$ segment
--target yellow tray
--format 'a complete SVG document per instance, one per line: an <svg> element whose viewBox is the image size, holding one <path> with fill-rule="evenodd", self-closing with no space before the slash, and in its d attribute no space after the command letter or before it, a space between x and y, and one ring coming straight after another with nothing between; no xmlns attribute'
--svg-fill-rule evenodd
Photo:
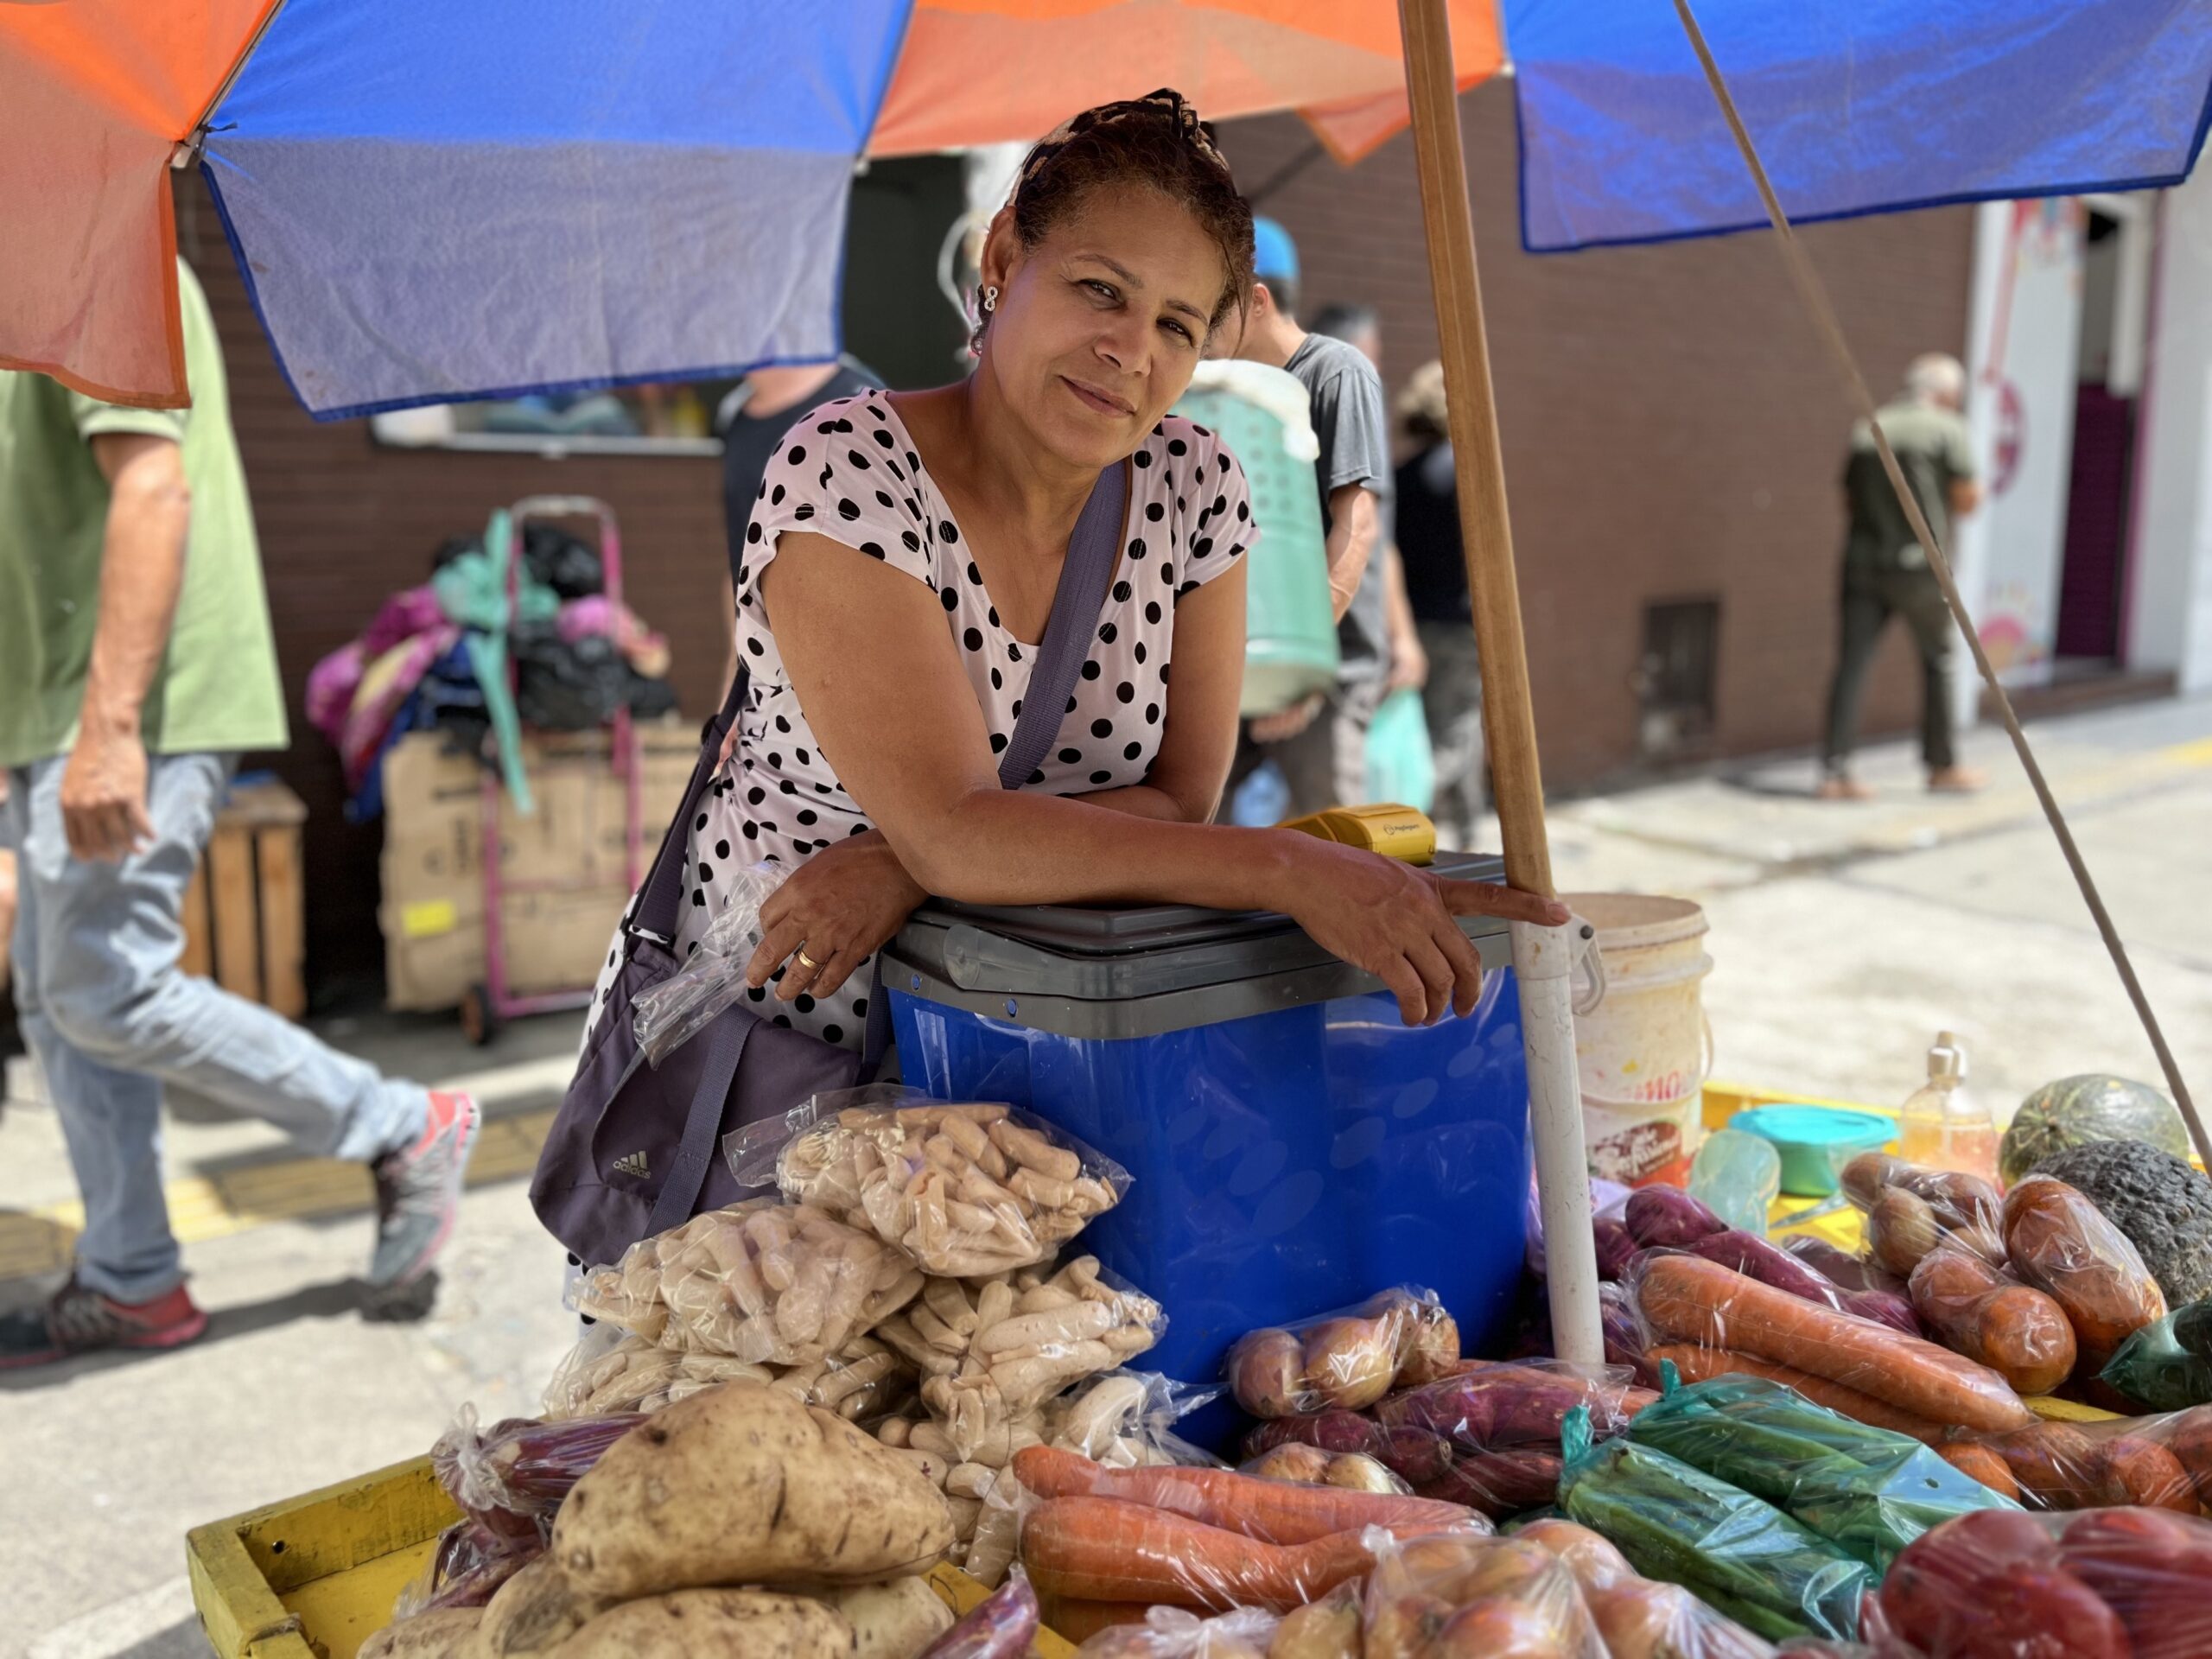
<svg viewBox="0 0 2212 1659"><path fill-rule="evenodd" d="M187 1537L188 1567L195 1605L218 1659L353 1659L363 1641L389 1623L397 1593L427 1565L438 1534L460 1514L435 1478L429 1458L421 1458L192 1530ZM984 1585L951 1566L940 1566L929 1575L931 1586L957 1612L965 1613L988 1593ZM1034 1659L1071 1659L1073 1647L1050 1630L1040 1630L1033 1648Z"/></svg>

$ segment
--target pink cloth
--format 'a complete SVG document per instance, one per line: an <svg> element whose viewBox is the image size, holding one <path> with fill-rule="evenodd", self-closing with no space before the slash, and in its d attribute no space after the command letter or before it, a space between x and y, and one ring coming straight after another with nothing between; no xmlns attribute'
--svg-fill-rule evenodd
<svg viewBox="0 0 2212 1659"><path fill-rule="evenodd" d="M560 638L569 643L594 635L611 637L633 671L648 678L664 678L671 664L671 652L665 637L647 627L626 606L616 606L603 594L569 601L561 607L556 624Z"/></svg>
<svg viewBox="0 0 2212 1659"><path fill-rule="evenodd" d="M425 585L394 594L385 601L360 639L360 647L368 659L378 658L395 645L422 634L444 626L448 620L431 587Z"/></svg>

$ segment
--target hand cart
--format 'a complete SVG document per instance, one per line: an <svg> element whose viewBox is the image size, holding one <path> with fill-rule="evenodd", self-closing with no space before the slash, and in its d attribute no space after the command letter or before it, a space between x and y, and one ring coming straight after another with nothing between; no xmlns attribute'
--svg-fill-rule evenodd
<svg viewBox="0 0 2212 1659"><path fill-rule="evenodd" d="M502 1022L518 1016L588 1006L593 985L522 995L511 990L505 948L504 899L512 895L537 892L574 891L594 884L578 880L512 880L503 873L499 829L502 782L498 769L486 769L482 787L481 827L485 895L486 978L466 990L459 1010L464 1034L474 1046L490 1044ZM531 520L593 519L597 528L611 639L624 615L620 536L613 510L604 501L585 496L537 495L518 501L510 511L510 531L504 563L510 620L518 610L524 528ZM610 765L622 783L624 801L625 887L634 893L642 875L642 758L630 710L621 706L609 720ZM518 671L511 652L506 664L510 691L515 688Z"/></svg>

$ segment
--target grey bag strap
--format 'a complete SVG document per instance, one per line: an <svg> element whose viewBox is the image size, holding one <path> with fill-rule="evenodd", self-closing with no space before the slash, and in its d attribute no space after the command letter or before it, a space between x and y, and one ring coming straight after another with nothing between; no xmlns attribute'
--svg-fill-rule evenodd
<svg viewBox="0 0 2212 1659"><path fill-rule="evenodd" d="M642 1236L649 1238L688 1221L693 1215L717 1146L720 1127L744 1049L759 1021L750 1018L718 1018L706 1033L709 1052L689 1113L675 1161L664 1180Z"/></svg>
<svg viewBox="0 0 2212 1659"><path fill-rule="evenodd" d="M1046 628L1024 703L998 770L1004 788L1020 788L1035 774L1056 738L1071 692L1095 633L1117 556L1124 508L1126 461L1118 461L1103 471L1072 531Z"/></svg>

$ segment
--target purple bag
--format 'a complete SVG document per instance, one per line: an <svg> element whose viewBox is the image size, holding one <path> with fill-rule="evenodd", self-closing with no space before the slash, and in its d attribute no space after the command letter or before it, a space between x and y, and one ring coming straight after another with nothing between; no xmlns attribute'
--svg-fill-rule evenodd
<svg viewBox="0 0 2212 1659"><path fill-rule="evenodd" d="M729 1007L654 1068L646 1064L634 1031L634 999L681 969L675 951L689 830L712 783L723 737L742 706L747 678L741 671L722 709L707 728L690 781L620 935L621 962L541 1153L531 1189L531 1202L546 1229L586 1266L614 1262L632 1243L760 1192L741 1187L717 1150L727 1134L782 1114L815 1094L872 1081L889 1046L889 1007L879 985L871 994L864 1048L859 1054L761 1018L742 1002ZM1126 500L1125 462L1103 471L1073 531L1028 695L998 769L1002 785L1017 788L1032 775L1051 747L1096 625L1118 551Z"/></svg>

